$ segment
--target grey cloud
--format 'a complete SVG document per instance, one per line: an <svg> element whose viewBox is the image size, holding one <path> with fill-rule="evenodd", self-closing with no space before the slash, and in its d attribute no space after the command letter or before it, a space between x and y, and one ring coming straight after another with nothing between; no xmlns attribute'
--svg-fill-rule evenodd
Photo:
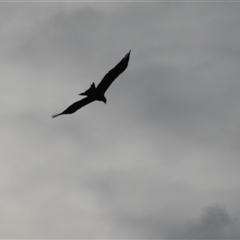
<svg viewBox="0 0 240 240"><path fill-rule="evenodd" d="M0 176L2 217L0 216L1 238L142 238L217 237L222 234L225 238L240 237L235 226L238 222L239 208L239 74L239 3L100 3L96 4L64 3L1 3L0 18L3 27L1 33L1 86L0 90L1 112L1 133L0 137L1 159ZM63 109L79 98L77 94L87 89L92 82L98 83L106 72L112 68L131 48L132 52L128 69L114 83L106 94L108 104L95 103L72 115L53 120L50 115ZM214 202L223 204L224 208L207 208L205 215L200 216L199 211Z"/></svg>
<svg viewBox="0 0 240 240"><path fill-rule="evenodd" d="M205 209L203 216L200 217L200 219L190 222L185 232L179 236L181 237L179 238L190 239L240 239L240 232L239 228L240 224L239 219L235 216L228 213L226 209L216 206L212 206Z"/></svg>

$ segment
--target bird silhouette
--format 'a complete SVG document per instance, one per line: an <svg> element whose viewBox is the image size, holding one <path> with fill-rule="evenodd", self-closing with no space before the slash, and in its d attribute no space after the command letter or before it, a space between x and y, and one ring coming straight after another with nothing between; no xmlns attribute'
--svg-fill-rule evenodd
<svg viewBox="0 0 240 240"><path fill-rule="evenodd" d="M129 60L130 56L131 50L130 50L119 63L106 74L98 85L97 88L94 83L92 83L89 89L84 92L79 94L80 95L86 96L86 97L76 102L71 105L65 110L62 112L58 114L52 115L52 118L65 114L71 114L75 112L86 105L94 101L101 101L105 103L106 105L107 100L105 96L104 95L106 91L112 83L120 74L124 72L128 65Z"/></svg>

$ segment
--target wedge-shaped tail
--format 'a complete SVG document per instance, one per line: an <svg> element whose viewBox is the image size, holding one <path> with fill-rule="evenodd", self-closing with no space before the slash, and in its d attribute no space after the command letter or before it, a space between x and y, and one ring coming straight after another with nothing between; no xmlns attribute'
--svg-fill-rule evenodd
<svg viewBox="0 0 240 240"><path fill-rule="evenodd" d="M93 82L90 87L89 89L84 92L79 94L79 95L83 95L88 96L93 95L96 89L94 82Z"/></svg>

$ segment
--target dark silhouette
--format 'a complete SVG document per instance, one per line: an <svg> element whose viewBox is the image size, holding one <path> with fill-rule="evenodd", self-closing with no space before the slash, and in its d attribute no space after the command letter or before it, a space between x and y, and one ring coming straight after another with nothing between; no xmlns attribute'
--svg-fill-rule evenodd
<svg viewBox="0 0 240 240"><path fill-rule="evenodd" d="M75 112L79 109L88 104L96 100L98 101L102 101L106 104L107 100L105 96L104 95L106 91L108 88L117 77L127 68L130 56L131 50L130 50L120 62L112 69L107 73L97 87L96 88L94 83L92 83L89 89L78 95L84 95L88 97L81 99L81 100L74 103L61 113L52 116L52 118L54 118L60 115L67 114L71 114Z"/></svg>

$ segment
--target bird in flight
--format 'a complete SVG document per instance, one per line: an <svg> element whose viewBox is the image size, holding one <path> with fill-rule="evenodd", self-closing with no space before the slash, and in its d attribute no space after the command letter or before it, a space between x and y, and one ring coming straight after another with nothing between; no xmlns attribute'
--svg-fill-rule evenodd
<svg viewBox="0 0 240 240"><path fill-rule="evenodd" d="M75 112L86 105L94 101L102 101L106 104L107 100L105 96L104 95L106 91L108 88L112 83L120 74L124 72L128 65L129 60L131 51L131 49L118 64L113 68L105 75L100 83L95 87L94 81L91 85L89 89L84 92L79 94L80 95L86 96L86 97L74 103L67 108L67 109L62 112L58 114L52 115L52 118L65 114L71 114Z"/></svg>

